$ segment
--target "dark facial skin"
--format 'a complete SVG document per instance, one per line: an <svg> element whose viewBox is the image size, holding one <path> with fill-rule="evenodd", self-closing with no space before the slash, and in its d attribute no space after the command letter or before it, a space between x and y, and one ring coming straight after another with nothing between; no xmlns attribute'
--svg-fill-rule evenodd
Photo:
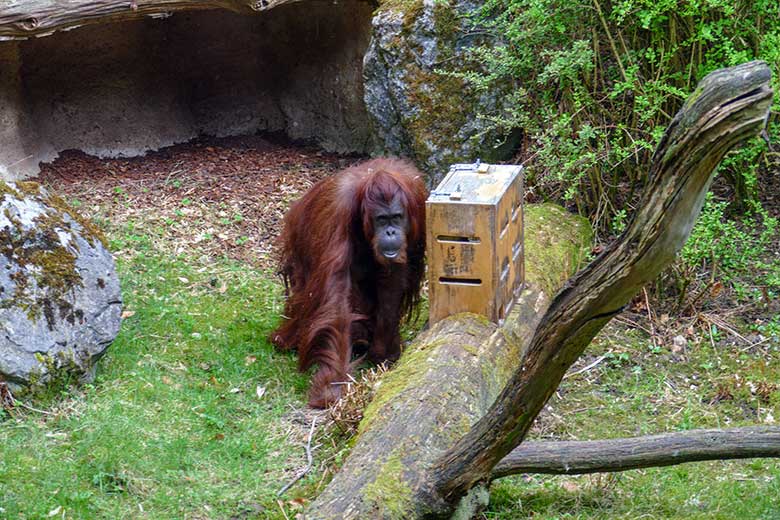
<svg viewBox="0 0 780 520"><path fill-rule="evenodd" d="M388 260L392 261L398 257L402 248L405 244L405 238L408 228L408 221L405 209L400 199L397 195L388 205L379 208L373 213L374 235L378 252Z"/></svg>

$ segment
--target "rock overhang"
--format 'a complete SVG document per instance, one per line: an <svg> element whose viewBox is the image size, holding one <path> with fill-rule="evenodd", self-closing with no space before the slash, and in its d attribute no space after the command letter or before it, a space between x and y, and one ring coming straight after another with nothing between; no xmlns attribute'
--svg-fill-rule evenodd
<svg viewBox="0 0 780 520"><path fill-rule="evenodd" d="M262 3L230 2L138 2L137 11L123 11L96 18L68 19L41 16L34 10L51 2L26 2L31 23L16 12L17 22L11 24L9 8L0 8L0 38L9 39L9 26L17 39L86 23L72 30L54 32L46 36L0 42L0 95L5 101L0 107L0 178L17 179L36 174L40 161L50 161L65 149L79 149L98 156L133 156L203 135L225 136L263 132L283 132L291 138L316 142L325 150L346 153L366 153L371 146L370 126L363 99L362 61L371 35L372 4L361 0L342 0L338 2L268 0ZM113 7L120 2L100 2Z"/></svg>

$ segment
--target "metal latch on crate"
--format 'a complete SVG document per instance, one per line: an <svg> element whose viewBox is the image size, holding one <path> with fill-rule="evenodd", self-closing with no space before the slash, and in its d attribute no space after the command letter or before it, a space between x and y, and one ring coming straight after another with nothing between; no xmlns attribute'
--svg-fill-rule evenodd
<svg viewBox="0 0 780 520"><path fill-rule="evenodd" d="M462 193L461 186L459 183L456 187L455 191L451 192L445 192L433 191L429 194L432 196L447 197L451 200L462 200Z"/></svg>

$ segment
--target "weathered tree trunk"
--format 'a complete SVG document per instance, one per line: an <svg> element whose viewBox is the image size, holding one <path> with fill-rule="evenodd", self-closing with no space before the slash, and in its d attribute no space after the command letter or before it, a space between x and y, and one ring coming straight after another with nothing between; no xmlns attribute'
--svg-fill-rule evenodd
<svg viewBox="0 0 780 520"><path fill-rule="evenodd" d="M622 237L568 282L547 307L543 291L531 285L501 329L471 316L455 316L436 325L402 356L397 368L388 374L363 420L355 447L341 471L309 509L309 518L408 518L452 516L463 497L477 497L498 463L521 443L536 416L558 385L563 375L601 328L628 303L631 297L670 263L686 241L703 202L713 171L726 152L741 140L757 134L766 124L772 97L769 68L760 61L714 72L704 79L669 126L654 155L642 204ZM527 258L530 270L559 270L554 263L533 264L534 259ZM514 459L508 460L515 467L521 465ZM496 387L503 388L495 400Z"/></svg>
<svg viewBox="0 0 780 520"><path fill-rule="evenodd" d="M145 16L164 16L179 11L222 8L238 12L249 12L266 10L284 4L301 0L74 0L66 2L55 0L26 0L22 1L0 3L0 40L24 39L33 36L43 36L58 30L70 29L89 24L136 19Z"/></svg>
<svg viewBox="0 0 780 520"><path fill-rule="evenodd" d="M766 125L772 98L769 67L763 62L754 62L717 71L705 77L667 129L653 156L648 185L638 212L620 239L568 282L565 288L557 294L536 331L526 357L487 415L439 461L433 473L434 487L448 501L467 492L475 483L487 477L494 466L521 442L538 413L557 387L566 371L605 324L622 309L639 290L668 266L685 243L700 211L715 168L728 150L745 138L757 135Z"/></svg>

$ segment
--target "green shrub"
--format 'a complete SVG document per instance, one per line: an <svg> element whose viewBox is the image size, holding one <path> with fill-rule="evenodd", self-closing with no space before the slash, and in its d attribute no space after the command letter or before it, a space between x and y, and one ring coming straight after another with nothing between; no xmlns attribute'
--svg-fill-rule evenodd
<svg viewBox="0 0 780 520"><path fill-rule="evenodd" d="M488 132L497 131L505 135L519 128L525 132L525 149L519 151L528 168L529 178L547 197L568 201L590 217L602 231L609 229L613 215L635 198L644 181L652 151L670 120L699 80L712 70L759 58L768 61L775 71L775 85L780 87L780 17L776 0L737 1L729 0L575 0L567 3L553 0L488 0L474 21L482 29L501 35L504 44L476 49L473 63L481 64L479 69L451 69L444 73L461 77L478 89L514 84L511 107L501 113L480 114L489 122ZM756 167L763 161L767 146L757 139L741 151L730 155L720 169L733 188L740 208L756 197ZM780 129L774 125L771 134L780 137Z"/></svg>
<svg viewBox="0 0 780 520"><path fill-rule="evenodd" d="M750 298L760 301L771 297L780 286L777 274L780 270L780 262L768 263L763 260L767 251L778 231L778 219L771 217L757 204L753 203L747 213L738 222L727 215L728 202L716 200L708 193L700 216L693 229L690 237L673 266L662 276L659 295L675 296L678 303L678 310L700 301L710 293L716 284L724 285L733 290L738 298Z"/></svg>
<svg viewBox="0 0 780 520"><path fill-rule="evenodd" d="M771 65L775 90L780 91L780 14L777 0L528 0L487 0L473 20L475 31L492 31L504 43L476 49L470 65L453 66L441 73L461 77L477 89L486 90L512 84L511 101L502 112L480 114L489 124L485 134L496 132L508 136L519 128L525 134L518 155L527 168L528 182L542 197L564 202L590 218L597 231L608 236L621 233L643 188L653 151L666 127L699 80L715 69L761 58ZM762 291L765 298L777 290L780 268L761 263L776 223L757 206L760 168L774 167L765 139L755 138L727 156L719 167L723 189L734 194L730 205L710 199L680 259L658 281L659 294L676 298L680 306L707 301L709 288L722 281L743 298ZM780 141L780 105L776 100L768 135ZM757 277L749 283L742 281L751 274Z"/></svg>

